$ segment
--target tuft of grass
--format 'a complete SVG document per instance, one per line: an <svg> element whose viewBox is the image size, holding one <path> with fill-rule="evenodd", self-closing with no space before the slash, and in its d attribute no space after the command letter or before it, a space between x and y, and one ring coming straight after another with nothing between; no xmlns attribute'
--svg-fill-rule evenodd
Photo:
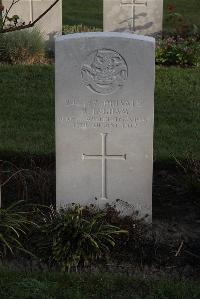
<svg viewBox="0 0 200 299"><path fill-rule="evenodd" d="M21 212L17 210L17 209L22 202L22 201L19 202L15 203L10 206L6 209L0 208L0 258L2 262L4 260L6 256L9 256L9 254L15 255L17 251L18 252L21 251L26 253L27 254L32 254L26 250L23 245L21 241L22 236L27 234L27 233L32 223L26 219L26 213Z"/></svg>
<svg viewBox="0 0 200 299"><path fill-rule="evenodd" d="M4 53L0 57L3 62L8 62L14 64L31 64L43 62L45 61L45 42L42 35L38 29L34 28L31 30L26 30L16 31L4 34L2 38L2 34L1 39L3 38Z"/></svg>

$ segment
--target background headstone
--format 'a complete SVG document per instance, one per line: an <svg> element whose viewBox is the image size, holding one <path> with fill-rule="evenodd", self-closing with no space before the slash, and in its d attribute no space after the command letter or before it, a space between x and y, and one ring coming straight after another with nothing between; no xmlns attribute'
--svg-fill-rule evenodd
<svg viewBox="0 0 200 299"><path fill-rule="evenodd" d="M45 39L49 42L49 46L53 48L54 42L56 37L62 34L62 0L60 0L35 26L41 31ZM39 16L51 5L52 5L55 0L21 0L14 5L10 11L9 16L17 15L27 24L30 22L32 22ZM2 3L7 10L10 6L13 0L3 0Z"/></svg>
<svg viewBox="0 0 200 299"><path fill-rule="evenodd" d="M56 172L57 178L57 207L73 202L82 204L97 203L101 205L108 203L112 204L117 199L127 202L143 215L147 213L151 216L152 178L154 90L154 39L150 37L138 36L126 33L82 33L60 37L56 41L56 150L57 168Z"/></svg>
<svg viewBox="0 0 200 299"><path fill-rule="evenodd" d="M122 32L127 31L143 35L151 35L155 36L162 32L163 12L163 0L104 0L104 31L115 31Z"/></svg>

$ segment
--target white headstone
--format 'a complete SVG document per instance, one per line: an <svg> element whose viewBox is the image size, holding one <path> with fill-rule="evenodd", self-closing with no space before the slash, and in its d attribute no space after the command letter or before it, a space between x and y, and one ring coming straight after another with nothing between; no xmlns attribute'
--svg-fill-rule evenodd
<svg viewBox="0 0 200 299"><path fill-rule="evenodd" d="M104 0L104 31L115 31L122 32L126 31L131 32L138 34L145 35L156 35L162 32L163 10L163 0Z"/></svg>
<svg viewBox="0 0 200 299"><path fill-rule="evenodd" d="M84 33L70 35L61 37L56 40L56 118L57 202L58 207L71 203L87 204L96 203L101 206L107 203L112 204L117 199L130 204L143 215L147 213L151 216L153 141L154 82L154 39L150 37L138 36L126 33Z"/></svg>
<svg viewBox="0 0 200 299"><path fill-rule="evenodd" d="M13 5L9 13L9 17L12 17L14 15L18 15L21 21L25 22L27 24L34 21L38 17L56 1L54 0L20 0L14 5ZM49 46L53 46L55 38L62 34L62 0L61 0L35 25L41 32L46 40L49 41ZM2 0L2 3L7 10L10 6L13 0Z"/></svg>

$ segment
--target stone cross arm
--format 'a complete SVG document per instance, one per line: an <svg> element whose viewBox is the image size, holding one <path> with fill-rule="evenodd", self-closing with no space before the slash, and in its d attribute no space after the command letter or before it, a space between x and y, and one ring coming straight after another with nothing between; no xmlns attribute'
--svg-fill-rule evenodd
<svg viewBox="0 0 200 299"><path fill-rule="evenodd" d="M102 195L101 199L103 200L107 200L107 173L106 164L106 160L126 160L126 154L118 155L107 155L106 146L106 138L108 134L106 133L101 133L102 141L102 151L101 155L90 155L82 154L82 160L101 160L102 162Z"/></svg>

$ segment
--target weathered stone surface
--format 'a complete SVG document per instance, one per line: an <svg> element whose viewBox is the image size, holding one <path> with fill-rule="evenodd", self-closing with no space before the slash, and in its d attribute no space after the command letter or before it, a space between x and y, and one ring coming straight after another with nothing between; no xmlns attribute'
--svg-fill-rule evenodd
<svg viewBox="0 0 200 299"><path fill-rule="evenodd" d="M56 37L62 34L62 0L60 0L35 26L43 33L44 38L48 41L50 46L52 47L54 43ZM30 22L32 22L46 10L56 0L21 0L14 5L10 11L9 16L18 15L22 21L23 21L27 24ZM3 0L2 2L6 9L10 7L12 0Z"/></svg>
<svg viewBox="0 0 200 299"><path fill-rule="evenodd" d="M143 35L155 35L162 32L163 8L163 0L104 0L104 31L115 31L122 32L127 31Z"/></svg>
<svg viewBox="0 0 200 299"><path fill-rule="evenodd" d="M83 204L96 203L101 206L107 203L112 203L117 199L130 204L143 215L147 213L151 216L153 137L154 85L154 39L152 38L125 33L86 33L82 34L75 34L61 37L56 40L56 133L57 181L57 206L59 207L73 202Z"/></svg>

